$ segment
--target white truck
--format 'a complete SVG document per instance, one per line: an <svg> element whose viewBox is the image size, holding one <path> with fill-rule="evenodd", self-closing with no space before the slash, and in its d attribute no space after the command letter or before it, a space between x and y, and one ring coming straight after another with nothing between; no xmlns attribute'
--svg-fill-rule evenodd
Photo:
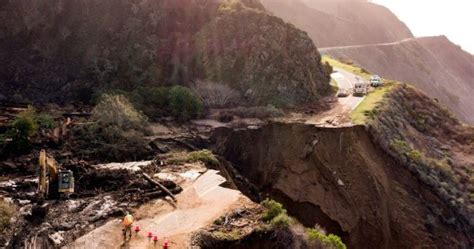
<svg viewBox="0 0 474 249"><path fill-rule="evenodd" d="M368 92L368 84L361 82L359 82L354 84L354 90L353 95L356 96L363 96L367 94Z"/></svg>
<svg viewBox="0 0 474 249"><path fill-rule="evenodd" d="M377 75L373 75L370 80L370 85L373 87L378 87L383 85L383 82L381 77Z"/></svg>

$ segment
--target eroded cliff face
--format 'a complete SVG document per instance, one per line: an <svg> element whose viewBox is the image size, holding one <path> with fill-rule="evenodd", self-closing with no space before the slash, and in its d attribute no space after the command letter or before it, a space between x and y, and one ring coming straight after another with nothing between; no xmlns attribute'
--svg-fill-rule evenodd
<svg viewBox="0 0 474 249"><path fill-rule="evenodd" d="M339 234L351 248L416 248L420 247L433 248L468 248L470 242L467 234L456 231L455 227L437 219L432 219L433 210L441 211L445 216L454 216L452 210L433 193L429 187L419 182L416 177L376 146L364 127L332 128L320 128L309 125L272 123L257 129L233 130L224 128L216 130L212 137L216 151L233 164L233 175L237 183L241 182L242 175L254 186L253 192L267 194L284 203L290 213L307 226L322 225L330 232ZM245 192L253 189L242 184L237 184Z"/></svg>

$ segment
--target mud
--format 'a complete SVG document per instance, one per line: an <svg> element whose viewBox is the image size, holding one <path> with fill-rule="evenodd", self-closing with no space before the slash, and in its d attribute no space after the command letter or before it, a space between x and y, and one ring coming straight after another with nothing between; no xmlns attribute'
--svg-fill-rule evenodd
<svg viewBox="0 0 474 249"><path fill-rule="evenodd" d="M434 210L442 213L447 218L455 215L446 203L434 194L430 188L418 181L416 177L375 145L365 127L327 128L319 128L311 125L272 123L257 129L246 129L234 130L226 128L216 129L212 137L215 151L231 162L233 167L229 171L236 184L244 193L258 193L252 197L256 200L263 196L268 195L282 202L291 214L306 226L314 226L316 223L341 236L350 248L472 248L468 235L456 230L456 226L447 224L440 220L430 218L435 217Z"/></svg>
<svg viewBox="0 0 474 249"><path fill-rule="evenodd" d="M11 224L14 234L5 248L57 248L65 245L101 225L112 218L123 216L125 212L137 207L153 199L166 196L166 194L147 182L141 175L141 171L137 172L124 169L103 169L92 166L84 162L73 165L65 165L64 167L73 171L76 178L76 186L75 193L68 197L62 197L58 200L38 201L36 195L37 181L36 177L18 177L0 183L0 195L14 203L18 208L15 224ZM159 181L174 194L181 192L181 187L169 180ZM154 166L147 165L147 170ZM154 169L155 173L161 169ZM8 238L2 238L5 242Z"/></svg>

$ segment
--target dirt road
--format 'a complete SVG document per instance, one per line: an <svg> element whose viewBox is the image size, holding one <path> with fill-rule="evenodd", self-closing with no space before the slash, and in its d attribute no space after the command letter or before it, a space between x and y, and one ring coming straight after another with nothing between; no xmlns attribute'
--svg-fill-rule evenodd
<svg viewBox="0 0 474 249"><path fill-rule="evenodd" d="M313 114L307 114L299 112L293 112L284 117L275 119L276 121L292 123L293 122L301 122L307 124L312 124L321 127L335 127L352 126L350 115L351 111L355 109L363 100L366 97L357 97L350 94L346 97L337 98L337 104L332 107L331 109L321 113ZM351 93L354 86L358 81L362 81L365 80L356 75L339 68L334 68L335 72L330 76L337 82L339 89L343 89Z"/></svg>
<svg viewBox="0 0 474 249"><path fill-rule="evenodd" d="M193 181L191 180L184 184L184 191L176 196L178 202L175 204L161 200L139 211L144 213L151 212L157 214L152 217L144 218L137 221L133 224L140 226L141 230L125 247L122 244L122 240L120 220L115 220L111 221L80 238L67 248L162 248L161 247L164 238L168 238L172 248L189 248L192 233L210 224L219 217L234 208L250 203L250 201L238 191L219 186L226 181L222 176L218 175L218 171L213 170L209 170ZM149 231L159 236L159 240L156 247L153 242L149 242L146 236Z"/></svg>

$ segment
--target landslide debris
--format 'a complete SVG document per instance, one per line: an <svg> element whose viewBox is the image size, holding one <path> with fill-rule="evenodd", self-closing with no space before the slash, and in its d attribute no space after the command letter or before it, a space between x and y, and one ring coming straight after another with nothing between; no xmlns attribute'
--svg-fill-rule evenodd
<svg viewBox="0 0 474 249"><path fill-rule="evenodd" d="M65 169L72 170L76 178L75 185L75 193L69 199L51 200L42 201L37 199L36 193L37 183L37 178L33 176L28 177L20 176L0 182L0 196L15 205L18 211L13 222L8 225L8 232L1 235L2 246L9 248L56 248L63 246L99 226L111 218L123 216L126 211L130 211L151 200L168 195L163 191L150 183L142 175L142 171L153 172L167 171L166 166L159 167L156 163L148 163L143 167L134 172L127 166L114 168L103 165L92 166L83 162L76 165L64 165ZM168 178L159 182L174 194L181 192L182 188ZM37 208L36 204L42 206L41 211Z"/></svg>
<svg viewBox="0 0 474 249"><path fill-rule="evenodd" d="M280 98L292 104L321 96L329 86L329 73L321 66L319 53L306 34L263 11L259 1L207 0L202 1L184 0L135 1L121 0L106 0L98 2L94 0L50 1L38 1L34 2L6 0L0 7L0 64L0 88L7 101L46 102L64 103L77 102L91 103L97 94L112 89L133 90L141 86L156 86L185 85L191 88L196 80L209 80L232 87L239 92L241 98L248 96L250 101L267 104ZM277 88L267 93L264 89L269 82Z"/></svg>

